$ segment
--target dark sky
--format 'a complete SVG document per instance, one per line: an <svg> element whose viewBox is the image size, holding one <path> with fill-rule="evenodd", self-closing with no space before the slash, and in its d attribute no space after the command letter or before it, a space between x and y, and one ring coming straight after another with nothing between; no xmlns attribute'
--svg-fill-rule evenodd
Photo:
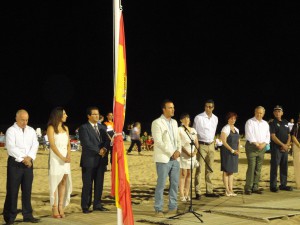
<svg viewBox="0 0 300 225"><path fill-rule="evenodd" d="M203 106L206 99L214 99L216 105L214 113L219 117L219 130L225 123L224 118L227 111L235 111L239 115L237 126L242 130L247 119L253 116L254 107L261 104L267 109L265 120L271 118L274 105L279 104L283 105L286 118L297 117L299 111L298 82L299 78L300 22L299 6L290 3L237 1L154 1L123 1L123 12L125 23L128 81L126 123L133 121L141 121L144 128L148 130L152 120L161 114L160 104L163 99L168 98L174 100L176 120L182 112L188 112L193 117L204 110ZM100 113L104 115L113 108L113 30L112 1L104 1L75 3L71 2L35 1L37 2L11 3L1 6L1 68L0 66L2 100L0 118L1 130L5 130L14 122L15 112L20 108L26 108L30 114L29 124L35 127L40 126L44 128L52 108L59 106L65 106L69 117L67 122L73 132L76 126L86 121L85 109L93 104L100 108Z"/></svg>

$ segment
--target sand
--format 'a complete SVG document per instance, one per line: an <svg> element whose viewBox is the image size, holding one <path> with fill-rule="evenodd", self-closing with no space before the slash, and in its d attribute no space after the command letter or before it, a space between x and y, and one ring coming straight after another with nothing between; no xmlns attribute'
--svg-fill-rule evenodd
<svg viewBox="0 0 300 225"><path fill-rule="evenodd" d="M139 156L135 150L132 154L127 156L128 158L130 181L132 193L132 201L136 203L141 202L153 205L153 194L156 182L156 176L155 165L153 161L153 151L144 151L142 156ZM32 196L32 204L34 211L34 215L40 217L51 215L51 208L49 204L48 173L48 150L44 150L41 146L38 152L36 160L34 162L34 176ZM72 160L71 164L72 172L73 189L71 202L66 209L66 213L81 212L80 203L81 188L82 184L81 179L81 169L79 166L81 151L72 152ZM5 148L0 148L0 210L2 213L6 191L6 176L7 154ZM239 163L239 172L234 175L234 183L235 187L243 188L245 181L245 175L247 167L247 164L244 147L244 141L242 141L242 145ZM106 207L111 209L115 209L114 201L109 198L111 182L111 173L109 170L105 175L105 179L103 195L103 199L105 199ZM222 173L220 170L220 154L216 150L215 161L213 168L214 172L214 188L223 188L222 177ZM265 162L262 169L260 186L268 190L269 185L269 164L270 154L265 154ZM292 163L292 157L289 155L288 185L295 186L294 177L294 169ZM295 216L289 220L289 224L300 224L300 216ZM275 220L270 222L273 224L282 224L282 220ZM20 195L19 198L18 208L21 208ZM129 142L125 142L126 148L128 148ZM23 218L20 213L17 218ZM2 216L0 219L3 222Z"/></svg>

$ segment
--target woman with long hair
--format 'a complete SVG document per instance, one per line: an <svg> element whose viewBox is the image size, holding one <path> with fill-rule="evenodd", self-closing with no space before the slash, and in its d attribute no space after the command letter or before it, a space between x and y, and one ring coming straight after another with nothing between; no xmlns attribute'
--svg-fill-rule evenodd
<svg viewBox="0 0 300 225"><path fill-rule="evenodd" d="M50 203L52 207L52 218L65 218L64 208L68 205L70 201L70 197L72 190L72 185L70 164L71 160L71 150L68 127L64 123L66 122L67 116L65 110L61 107L57 107L52 110L48 123L47 134L49 141L50 146L49 165L49 179L50 199Z"/></svg>

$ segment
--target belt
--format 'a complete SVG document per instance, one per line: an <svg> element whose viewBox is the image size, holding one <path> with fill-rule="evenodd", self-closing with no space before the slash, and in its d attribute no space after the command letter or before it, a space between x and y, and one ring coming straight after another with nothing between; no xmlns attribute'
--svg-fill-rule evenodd
<svg viewBox="0 0 300 225"><path fill-rule="evenodd" d="M208 143L206 142L199 141L199 144L206 145L211 145L213 142Z"/></svg>

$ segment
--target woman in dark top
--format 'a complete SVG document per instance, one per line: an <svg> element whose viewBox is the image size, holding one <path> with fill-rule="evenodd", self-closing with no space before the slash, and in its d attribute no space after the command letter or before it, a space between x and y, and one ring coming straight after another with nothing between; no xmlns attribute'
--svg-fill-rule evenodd
<svg viewBox="0 0 300 225"><path fill-rule="evenodd" d="M233 173L239 172L238 171L238 159L240 142L239 131L234 125L236 121L237 117L237 114L233 112L229 112L228 114L227 112L226 118L228 122L222 129L221 134L221 139L223 144L221 147L221 171L223 171L223 181L225 188L225 195L228 196L234 196L238 195L233 192Z"/></svg>

